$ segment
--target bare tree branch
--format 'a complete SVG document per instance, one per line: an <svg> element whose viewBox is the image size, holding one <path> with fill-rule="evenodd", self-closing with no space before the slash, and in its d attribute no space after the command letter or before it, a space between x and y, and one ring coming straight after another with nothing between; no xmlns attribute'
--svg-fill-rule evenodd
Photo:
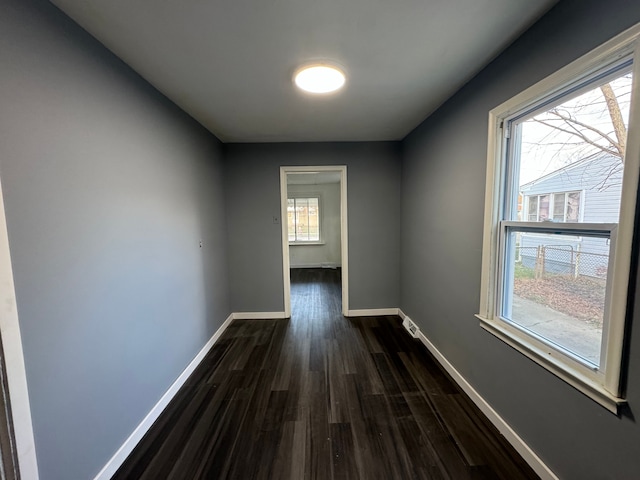
<svg viewBox="0 0 640 480"><path fill-rule="evenodd" d="M607 189L613 184L619 184L618 176L622 170L626 147L627 131L623 109L625 113L630 100L631 73L608 83L604 84L577 98L555 107L529 120L545 127L535 138L534 142L529 143L529 149L533 152L539 151L549 163L542 171L547 171L552 162L568 164L592 154L597 150L621 160L601 174L605 176L596 186L601 190ZM543 149L550 148L548 153Z"/></svg>
<svg viewBox="0 0 640 480"><path fill-rule="evenodd" d="M596 142L591 139L585 135L580 131L576 129L572 130L568 130L555 125L551 124L546 121L534 119L534 121L550 128L552 128L580 138L585 142L605 152L615 156L619 158L619 154L618 149L614 150Z"/></svg>
<svg viewBox="0 0 640 480"><path fill-rule="evenodd" d="M580 121L570 115L563 115L561 111L557 109L554 109L547 112L558 117L579 133L579 136L586 137L578 130L577 125L595 133L603 138L618 150L619 150L619 144L612 138L604 132L590 125ZM621 156L618 152L617 156Z"/></svg>

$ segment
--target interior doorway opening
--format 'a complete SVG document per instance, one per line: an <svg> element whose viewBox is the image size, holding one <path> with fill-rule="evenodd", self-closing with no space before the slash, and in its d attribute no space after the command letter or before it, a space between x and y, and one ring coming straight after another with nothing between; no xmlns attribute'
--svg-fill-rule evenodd
<svg viewBox="0 0 640 480"><path fill-rule="evenodd" d="M343 315L348 316L348 272L347 197L346 166L298 166L296 167L281 167L281 206L284 292L284 308L286 317L291 317L291 269L298 271L304 269L326 269L338 274L341 291L341 310Z"/></svg>

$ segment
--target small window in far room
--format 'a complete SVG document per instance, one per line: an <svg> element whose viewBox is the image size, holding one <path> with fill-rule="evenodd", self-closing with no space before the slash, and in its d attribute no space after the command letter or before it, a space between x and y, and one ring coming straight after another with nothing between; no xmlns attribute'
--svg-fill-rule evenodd
<svg viewBox="0 0 640 480"><path fill-rule="evenodd" d="M320 242L320 204L319 197L296 197L287 199L287 207L288 237L289 243L299 243Z"/></svg>

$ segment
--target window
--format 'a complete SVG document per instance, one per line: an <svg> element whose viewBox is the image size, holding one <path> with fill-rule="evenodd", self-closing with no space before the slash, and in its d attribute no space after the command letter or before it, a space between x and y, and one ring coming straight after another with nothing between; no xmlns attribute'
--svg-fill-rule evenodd
<svg viewBox="0 0 640 480"><path fill-rule="evenodd" d="M287 198L288 239L290 243L297 243L320 242L320 217L319 206L320 202L319 197L301 198Z"/></svg>
<svg viewBox="0 0 640 480"><path fill-rule="evenodd" d="M526 201L529 207L528 212L528 222L534 222L550 221L557 222L579 222L581 192L563 192L559 193L526 196Z"/></svg>
<svg viewBox="0 0 640 480"><path fill-rule="evenodd" d="M638 119L636 41L640 34L638 25L490 112L489 121L489 141L480 309L481 326L613 412L624 402L620 388L627 302L640 154L639 125L629 123L630 118Z"/></svg>

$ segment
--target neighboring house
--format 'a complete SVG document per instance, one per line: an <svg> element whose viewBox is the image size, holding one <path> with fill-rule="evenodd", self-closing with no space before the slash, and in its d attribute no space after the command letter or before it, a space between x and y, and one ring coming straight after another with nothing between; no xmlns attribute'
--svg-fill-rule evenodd
<svg viewBox="0 0 640 480"><path fill-rule="evenodd" d="M522 186L522 221L553 222L618 223L622 177L622 161L617 157L604 153L598 153L548 174ZM520 247L517 255L525 267L535 268L536 259L543 258L544 270L550 273L569 273L601 278L605 277L608 269L609 247L609 239L580 236L570 240L565 236L544 235L522 233L520 239Z"/></svg>

